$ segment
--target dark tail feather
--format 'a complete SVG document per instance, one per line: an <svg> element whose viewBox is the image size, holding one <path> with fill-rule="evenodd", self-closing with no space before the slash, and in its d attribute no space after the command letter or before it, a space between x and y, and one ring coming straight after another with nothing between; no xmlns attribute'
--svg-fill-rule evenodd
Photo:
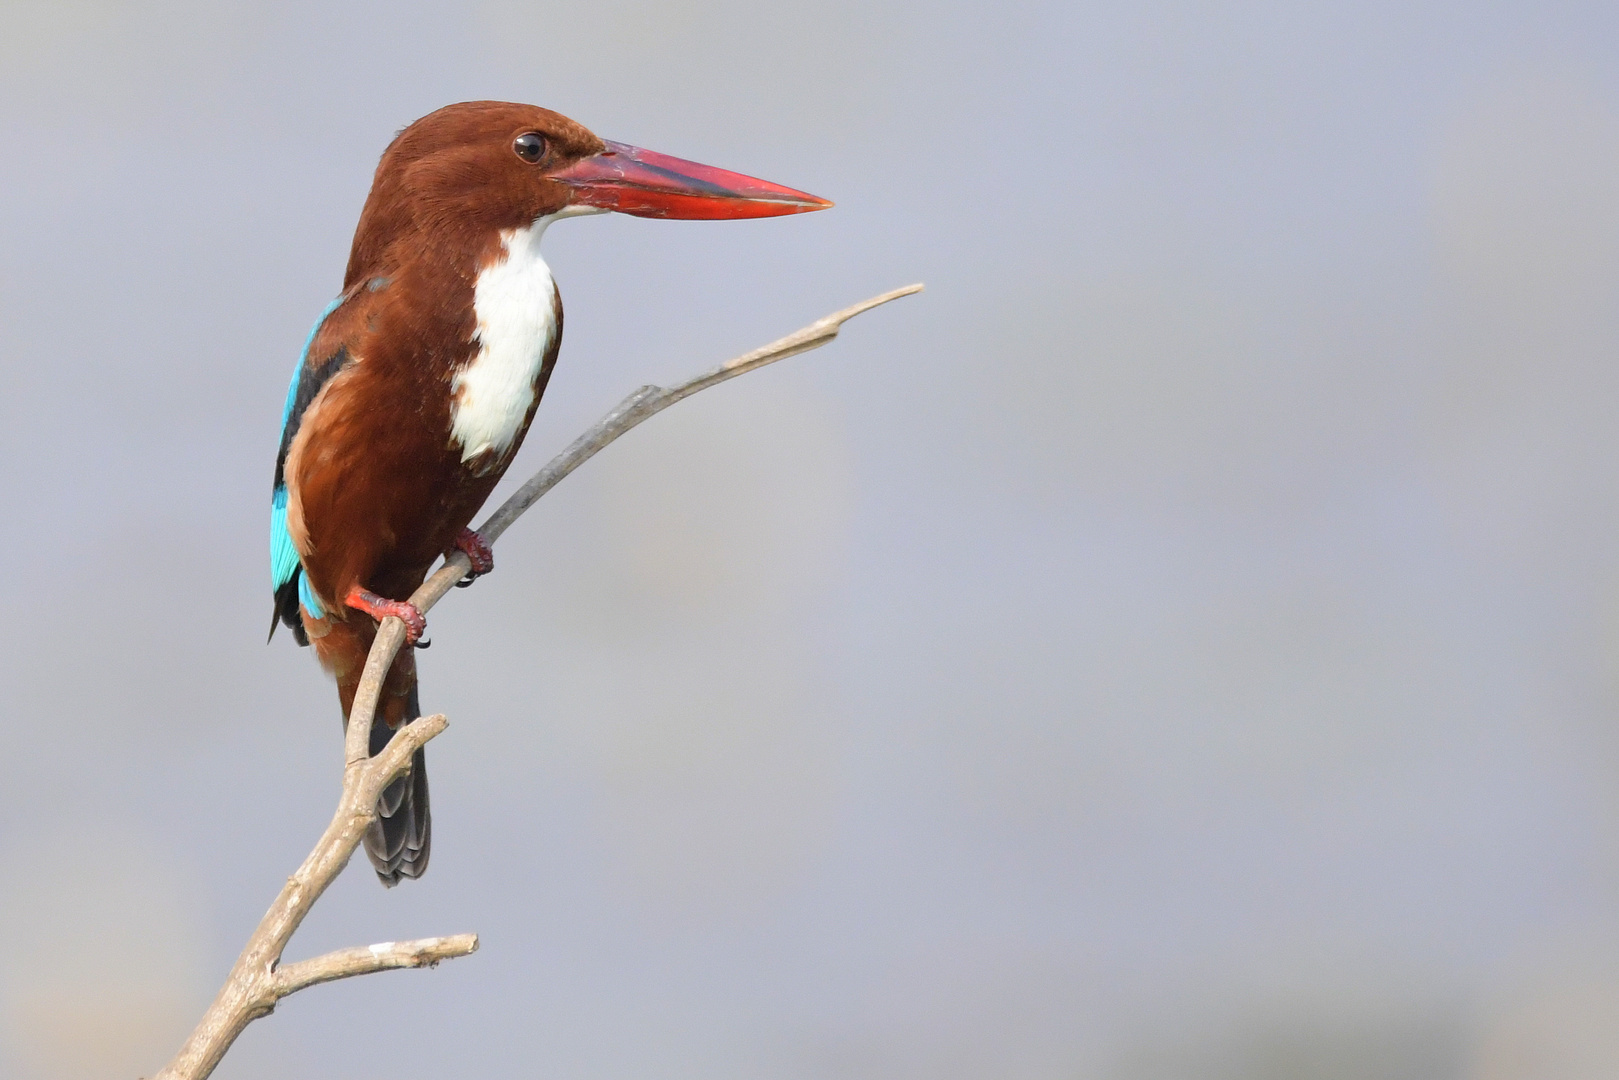
<svg viewBox="0 0 1619 1080"><path fill-rule="evenodd" d="M378 818L367 831L364 841L367 854L381 882L388 887L396 885L401 878L419 878L425 871L429 862L431 831L430 807L424 748L415 752L409 772L395 779L383 792L378 801ZM385 747L395 732L379 717L372 727L370 753L374 757ZM413 683L403 719L407 723L421 716L417 691Z"/></svg>
<svg viewBox="0 0 1619 1080"><path fill-rule="evenodd" d="M300 607L299 586L301 567L294 570L291 578L276 589L274 595L274 604L271 627L267 639L267 643L272 640L279 624L283 623L288 626L300 647L307 647L310 643L306 630L303 624Z"/></svg>

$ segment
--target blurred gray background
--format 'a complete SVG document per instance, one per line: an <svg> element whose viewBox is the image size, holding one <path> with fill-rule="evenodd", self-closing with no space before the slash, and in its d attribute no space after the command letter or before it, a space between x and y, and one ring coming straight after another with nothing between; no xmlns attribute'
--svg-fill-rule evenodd
<svg viewBox="0 0 1619 1080"><path fill-rule="evenodd" d="M219 1076L1124 1080L1554 1080L1619 1076L1619 12L1603 2L991 4L358 4L0 0L0 500L10 553L0 645L0 1075L18 1080L148 1075L170 1055L335 804L341 748L334 691L285 634L268 647L267 504L283 394L308 325L335 292L375 161L396 128L449 101L493 96L554 106L608 137L771 178L837 200L824 215L727 225L602 218L563 223L546 240L569 318L561 365L513 477L524 477L632 387L693 372L874 292L924 279L929 292L860 318L835 345L709 392L643 426L570 479L501 541L498 574L433 611L423 701L453 722L431 749L436 831L432 873L389 893L355 864L293 942L290 958L351 944L476 929L484 949L432 972L382 975L305 992L247 1031Z"/></svg>

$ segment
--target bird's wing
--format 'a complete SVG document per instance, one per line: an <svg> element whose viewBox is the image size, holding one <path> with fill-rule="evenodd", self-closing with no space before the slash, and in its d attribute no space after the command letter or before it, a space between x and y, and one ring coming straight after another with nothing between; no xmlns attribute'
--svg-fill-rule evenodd
<svg viewBox="0 0 1619 1080"><path fill-rule="evenodd" d="M288 492L284 470L287 457L306 410L327 381L344 367L349 355L343 344L321 333L328 319L347 297L341 295L324 310L310 332L292 377L285 403L280 443L276 460L272 496L270 546L272 579L275 607L271 630L272 637L277 621L285 622L303 644L307 644L298 611L300 602L318 617L324 614L321 606L303 580L301 563L287 526Z"/></svg>

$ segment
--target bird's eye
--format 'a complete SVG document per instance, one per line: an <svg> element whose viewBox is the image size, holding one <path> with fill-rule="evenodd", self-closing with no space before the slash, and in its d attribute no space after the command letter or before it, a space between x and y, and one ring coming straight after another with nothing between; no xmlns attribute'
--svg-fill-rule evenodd
<svg viewBox="0 0 1619 1080"><path fill-rule="evenodd" d="M513 146L515 153L524 161L530 163L538 163L545 154L547 146L546 141L539 133L530 132L519 136L515 140Z"/></svg>

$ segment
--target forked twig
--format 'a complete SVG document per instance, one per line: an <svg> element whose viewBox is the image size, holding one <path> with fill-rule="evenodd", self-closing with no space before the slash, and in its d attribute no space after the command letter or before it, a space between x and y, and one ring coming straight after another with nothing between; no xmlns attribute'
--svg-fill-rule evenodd
<svg viewBox="0 0 1619 1080"><path fill-rule="evenodd" d="M467 934L345 949L281 967L282 951L315 902L347 864L375 816L377 800L385 786L406 769L415 751L444 730L449 722L442 714L418 718L398 730L377 757L368 756L370 732L384 675L404 642L404 624L391 616L381 622L355 696L346 732L343 788L337 811L315 848L286 883L247 943L214 1001L175 1058L152 1080L205 1080L249 1023L272 1012L279 999L312 985L395 968L433 966L442 960L467 955L478 949L477 935ZM778 360L819 347L834 339L845 321L877 306L924 289L919 283L888 292L822 318L804 328L670 388L643 386L625 399L524 484L477 529L488 543L493 543L527 509L578 466L633 427L687 396ZM424 614L471 570L466 554L456 551L409 599Z"/></svg>
<svg viewBox="0 0 1619 1080"><path fill-rule="evenodd" d="M343 870L376 814L376 801L388 783L407 769L415 751L447 727L446 717L438 714L417 719L399 730L379 755L345 767L342 793L336 813L314 849L284 885L231 970L227 980L178 1054L153 1080L201 1080L209 1075L248 1023L272 1012L279 999L316 983L388 967L415 966L470 953L478 948L475 934L376 948L383 950L368 969L349 959L350 949L278 969L282 951L315 902ZM410 948L419 946L421 959L413 965L407 959Z"/></svg>

